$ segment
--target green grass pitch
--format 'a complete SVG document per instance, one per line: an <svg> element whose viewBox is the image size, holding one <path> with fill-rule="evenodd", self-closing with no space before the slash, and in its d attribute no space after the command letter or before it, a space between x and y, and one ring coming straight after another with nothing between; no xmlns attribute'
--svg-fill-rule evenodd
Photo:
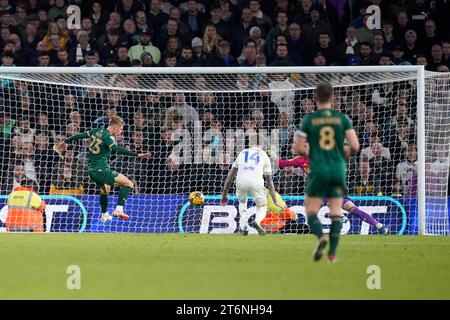
<svg viewBox="0 0 450 320"><path fill-rule="evenodd" d="M311 252L316 240L312 236L306 235L291 236L269 235L265 237L232 235L132 234L4 234L0 236L0 299L256 299L450 299L450 237L386 236L342 236L338 253L339 263L329 264L325 260L315 263L311 261ZM78 265L81 270L81 290L67 290L66 282L69 276L66 272L69 265ZM366 285L368 276L367 269L369 265L379 265L381 272L381 289L369 290Z"/></svg>

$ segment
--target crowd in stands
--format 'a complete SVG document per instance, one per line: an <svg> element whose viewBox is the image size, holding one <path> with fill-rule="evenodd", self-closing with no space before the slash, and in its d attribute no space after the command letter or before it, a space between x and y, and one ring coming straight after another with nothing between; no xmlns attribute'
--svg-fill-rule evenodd
<svg viewBox="0 0 450 320"><path fill-rule="evenodd" d="M246 66L410 65L422 64L430 71L448 72L450 67L450 1L320 0L221 0L217 1L135 0L100 1L32 0L24 1L0 0L0 42L2 66L156 67ZM67 150L55 150L54 145L70 135L93 128L106 127L110 116L119 115L126 121L125 133L118 142L133 150L152 152L152 159L138 159L114 155L111 161L112 168L125 174L136 182L136 193L186 193L195 189L210 193L219 193L230 163L227 154L217 151L218 138L228 130L278 129L280 139L280 157L291 157L292 136L302 117L315 108L311 90L295 90L304 77L279 75L262 79L245 76L239 78L236 86L241 89L264 89L258 92L203 92L194 88L192 92L172 93L167 91L143 92L120 90L104 90L0 79L0 149L1 194L7 194L24 176L35 181L37 190L44 193L69 190L73 193L91 193L95 190L87 175L88 140L70 145ZM351 116L363 148L351 164L350 193L362 195L415 195L417 180L416 93L414 84L390 82L383 84L342 87L337 93L333 106ZM204 131L210 130L211 135L201 143L201 155L211 163L185 164L174 153L181 141L180 132L192 132L192 125L200 119ZM303 191L306 174L297 168L286 168L277 173L276 180L281 193L297 194ZM366 8L372 4L381 7L381 30L370 30L367 26ZM66 8L73 4L81 7L80 28L71 28ZM161 88L168 89L175 79L160 80ZM199 86L207 81L199 76L196 82ZM443 108L443 103L436 102L437 113ZM143 74L127 82L142 80Z"/></svg>

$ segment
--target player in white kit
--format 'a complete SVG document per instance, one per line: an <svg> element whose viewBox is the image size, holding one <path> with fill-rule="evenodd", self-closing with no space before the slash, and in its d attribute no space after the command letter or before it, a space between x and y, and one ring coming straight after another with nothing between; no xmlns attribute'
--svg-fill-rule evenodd
<svg viewBox="0 0 450 320"><path fill-rule="evenodd" d="M228 200L227 195L235 176L237 176L236 181L236 195L239 200L239 212L241 216L246 214L247 208L247 199L250 194L257 207L255 221L253 225L260 235L264 235L265 232L260 225L266 214L267 208L267 201L264 184L264 176L266 177L267 187L271 196L274 200L274 204L282 208L276 201L275 190L272 179L272 171L270 159L267 154L263 149L263 137L256 133L256 139L249 139L255 142L250 144L250 148L242 150L233 164L226 179L222 194L221 205L226 205ZM248 235L248 222L245 221L241 228L244 235ZM259 144L257 140L261 140Z"/></svg>

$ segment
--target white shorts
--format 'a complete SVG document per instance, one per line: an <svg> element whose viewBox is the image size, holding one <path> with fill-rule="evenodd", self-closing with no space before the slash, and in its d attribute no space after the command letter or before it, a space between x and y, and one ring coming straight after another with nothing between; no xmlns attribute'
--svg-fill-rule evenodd
<svg viewBox="0 0 450 320"><path fill-rule="evenodd" d="M236 182L236 195L238 199L242 202L247 201L248 195L251 195L254 202L257 206L263 206L267 205L267 199L265 190L264 185L256 184L254 182L246 181Z"/></svg>

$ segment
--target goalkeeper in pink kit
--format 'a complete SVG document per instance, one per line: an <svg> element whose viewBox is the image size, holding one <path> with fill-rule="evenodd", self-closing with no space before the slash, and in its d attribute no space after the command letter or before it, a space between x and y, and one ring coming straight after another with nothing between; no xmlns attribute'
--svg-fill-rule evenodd
<svg viewBox="0 0 450 320"><path fill-rule="evenodd" d="M347 196L343 198L342 208L352 214L357 216L358 218L376 228L380 233L385 234L389 234L389 228L378 221L369 214L363 211L356 206ZM300 168L307 174L309 174L309 161L308 157L299 156L291 160L275 159L276 162L280 169L287 167L296 167Z"/></svg>

